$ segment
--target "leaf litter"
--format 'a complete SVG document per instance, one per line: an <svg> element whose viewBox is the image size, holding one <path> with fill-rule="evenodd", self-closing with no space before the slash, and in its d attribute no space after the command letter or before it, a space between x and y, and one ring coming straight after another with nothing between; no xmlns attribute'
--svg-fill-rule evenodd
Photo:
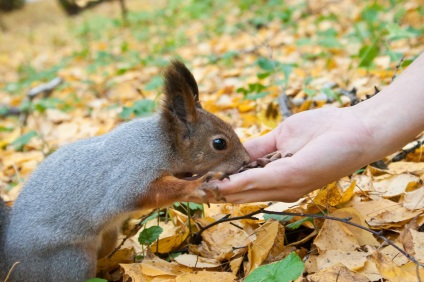
<svg viewBox="0 0 424 282"><path fill-rule="evenodd" d="M372 1L357 3L346 0L329 3L291 0L281 5L272 1L260 5L253 1L180 2L126 0L130 13L127 26L120 18L116 3L106 3L73 18L66 18L53 0L45 0L29 4L21 11L1 16L9 31L0 33L0 42L14 42L0 46L0 185L2 198L11 201L15 200L26 179L43 159L60 146L79 139L104 134L124 120L150 115L160 100L160 71L170 58L181 57L190 67L199 83L204 108L216 114L231 124L243 141L270 132L282 119L281 102L282 92L288 97L290 109L293 113L321 107L348 106L390 83L396 72L400 73L412 58L422 52L424 20L422 6L419 0L378 4ZM257 276L272 280L283 275L273 263L282 262L294 253L302 259L305 269L297 281L420 281L424 272L395 248L369 232L344 223L322 218L288 217L265 214L220 223L202 231L200 242L190 244L194 234L226 216L239 217L261 209L311 214L325 213L380 232L419 262L424 263L423 237L422 232L424 200L423 136L418 136L416 140L402 149L403 157L395 163L393 155L383 159L388 168L369 166L358 172L311 193L296 203L260 203L241 205L221 204L202 207L191 216L174 208L168 208L166 214L145 223L136 235L132 234L112 257L99 261L99 276L112 280L154 281L232 281L247 277L264 265L273 266ZM28 91L57 78L64 81L50 93L29 100ZM139 243L139 233L150 226L160 226L163 230L155 242L146 246ZM39 16L46 8L52 11L48 20ZM140 220L131 219L128 223L130 231ZM12 110L20 112L19 116L1 114ZM286 271L297 268L290 263Z"/></svg>

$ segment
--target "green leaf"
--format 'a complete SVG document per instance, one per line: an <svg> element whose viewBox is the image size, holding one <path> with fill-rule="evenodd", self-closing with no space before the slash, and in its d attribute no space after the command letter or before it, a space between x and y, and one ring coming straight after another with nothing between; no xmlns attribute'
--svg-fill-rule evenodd
<svg viewBox="0 0 424 282"><path fill-rule="evenodd" d="M22 150L23 146L27 144L33 137L38 136L37 132L35 131L31 131L19 137L14 141L10 144L15 147L16 150Z"/></svg>
<svg viewBox="0 0 424 282"><path fill-rule="evenodd" d="M263 79L271 75L271 72L266 72L258 74L257 75L258 79Z"/></svg>
<svg viewBox="0 0 424 282"><path fill-rule="evenodd" d="M248 90L244 88L240 87L241 88L237 88L236 92L238 93L242 93L243 95L247 95L248 94Z"/></svg>
<svg viewBox="0 0 424 282"><path fill-rule="evenodd" d="M134 102L133 106L129 107L124 107L119 115L122 119L126 119L130 117L132 113L133 114L138 117L142 117L147 116L154 112L156 108L156 104L155 101L148 99L144 99Z"/></svg>
<svg viewBox="0 0 424 282"><path fill-rule="evenodd" d="M261 266L254 270L248 277L244 279L244 282L287 282L296 280L302 273L304 269L304 264L300 258L295 252L291 253L285 258L279 262Z"/></svg>
<svg viewBox="0 0 424 282"><path fill-rule="evenodd" d="M364 8L361 13L361 16L366 22L374 24L379 22L378 16L379 18L379 13L383 11L383 7L380 5L376 4L372 4Z"/></svg>
<svg viewBox="0 0 424 282"><path fill-rule="evenodd" d="M8 108L9 107L5 106L0 105L0 115L4 115L8 113Z"/></svg>
<svg viewBox="0 0 424 282"><path fill-rule="evenodd" d="M266 97L269 93L268 91L264 91L264 92L253 93L246 95L245 99L246 98L248 100L256 100L260 98Z"/></svg>
<svg viewBox="0 0 424 282"><path fill-rule="evenodd" d="M308 97L314 97L316 95L317 91L313 89L308 88L304 88L304 92L306 93Z"/></svg>
<svg viewBox="0 0 424 282"><path fill-rule="evenodd" d="M191 202L187 203L189 204L189 209L192 210L203 210L203 206L204 208L203 204L195 203Z"/></svg>
<svg viewBox="0 0 424 282"><path fill-rule="evenodd" d="M119 115L122 119L126 119L130 117L130 116L133 112L133 108L131 107L124 107L120 113Z"/></svg>
<svg viewBox="0 0 424 282"><path fill-rule="evenodd" d="M285 215L269 214L265 214L264 216L264 220L270 219L271 218L276 220L280 222L285 222L290 221L293 217L294 216Z"/></svg>
<svg viewBox="0 0 424 282"><path fill-rule="evenodd" d="M360 60L359 67L363 67L367 68L371 66L372 62L374 59L379 53L379 48L376 43L377 42L373 42L375 43L369 46L365 45L360 49L359 54Z"/></svg>
<svg viewBox="0 0 424 282"><path fill-rule="evenodd" d="M132 108L133 108L134 114L138 117L146 116L151 114L152 113L153 113L156 108L156 104L153 100L147 99L143 99L135 102Z"/></svg>
<svg viewBox="0 0 424 282"><path fill-rule="evenodd" d="M88 282L106 282L109 281L104 279L98 278L91 278L85 281Z"/></svg>
<svg viewBox="0 0 424 282"><path fill-rule="evenodd" d="M312 223L313 219L309 217L305 217L305 218L299 220L295 222L291 223L287 225L286 224L286 228L294 229L298 229L303 223L307 221L311 221Z"/></svg>
<svg viewBox="0 0 424 282"><path fill-rule="evenodd" d="M145 245L149 245L156 241L159 237L159 236L163 231L163 229L159 226L151 226L151 227L144 229L139 235L138 240L140 244Z"/></svg>
<svg viewBox="0 0 424 282"><path fill-rule="evenodd" d="M148 217L143 220L140 224L140 225L144 225L145 224L149 221L154 219L160 215L161 214L162 214L162 212L160 213L156 212L154 213Z"/></svg>
<svg viewBox="0 0 424 282"><path fill-rule="evenodd" d="M263 70L266 71L270 72L274 71L276 66L277 66L277 63L273 62L273 61L266 58L259 58L257 61L258 66Z"/></svg>
<svg viewBox="0 0 424 282"><path fill-rule="evenodd" d="M0 126L0 132L12 132L13 130L13 128L11 127Z"/></svg>
<svg viewBox="0 0 424 282"><path fill-rule="evenodd" d="M322 91L326 96L333 99L337 101L341 104L343 104L342 99L341 101L340 95L333 91L332 89L328 88L323 88Z"/></svg>
<svg viewBox="0 0 424 282"><path fill-rule="evenodd" d="M149 83L148 82L144 88L144 90L149 91L155 90L162 86L163 82L163 80L161 76L156 76L152 78L152 79Z"/></svg>
<svg viewBox="0 0 424 282"><path fill-rule="evenodd" d="M402 29L399 25L390 23L385 26L389 33L387 36L387 40L391 41L395 41L401 39L407 39L416 37L420 34L416 32L413 31L415 30Z"/></svg>

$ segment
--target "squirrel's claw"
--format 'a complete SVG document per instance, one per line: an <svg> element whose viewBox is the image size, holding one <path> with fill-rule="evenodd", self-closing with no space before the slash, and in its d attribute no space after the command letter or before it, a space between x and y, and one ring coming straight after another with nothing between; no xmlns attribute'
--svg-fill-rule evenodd
<svg viewBox="0 0 424 282"><path fill-rule="evenodd" d="M204 191L208 191L213 195L215 200L221 202L223 201L226 202L226 200L224 196L222 195L217 186L208 183L204 183L204 184L200 186L200 189ZM205 202L209 205L207 198Z"/></svg>
<svg viewBox="0 0 424 282"><path fill-rule="evenodd" d="M212 180L220 180L220 181L227 178L228 179L229 179L229 175L225 173L219 172L209 172L200 178L200 180L205 182L207 183Z"/></svg>

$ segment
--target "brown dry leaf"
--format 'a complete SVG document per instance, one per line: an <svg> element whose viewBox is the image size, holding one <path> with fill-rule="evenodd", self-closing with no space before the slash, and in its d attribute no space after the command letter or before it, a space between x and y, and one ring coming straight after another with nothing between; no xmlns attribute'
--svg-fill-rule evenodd
<svg viewBox="0 0 424 282"><path fill-rule="evenodd" d="M230 262L230 267L233 274L236 275L238 273L241 266L244 258L243 257L239 257L239 258L232 259Z"/></svg>
<svg viewBox="0 0 424 282"><path fill-rule="evenodd" d="M130 264L122 264L120 265L122 269L123 273L123 281L141 282L145 282L146 281L143 277L142 269L140 265L138 264L132 263Z"/></svg>
<svg viewBox="0 0 424 282"><path fill-rule="evenodd" d="M354 192L357 193L361 193L365 192L374 191L372 186L371 177L367 175L361 175L357 174L359 175L353 175L351 179L353 182L353 180L356 181L356 186Z"/></svg>
<svg viewBox="0 0 424 282"><path fill-rule="evenodd" d="M174 209L169 208L168 211L173 221L164 222L160 222L159 225L163 230L159 237L159 240L154 242L149 248L153 252L163 253L167 253L179 248L189 235L189 229L187 225L188 217L180 212ZM158 220L154 219L147 224L148 227L153 225L157 225L157 221Z"/></svg>
<svg viewBox="0 0 424 282"><path fill-rule="evenodd" d="M314 204L320 205L324 207L331 206L336 206L345 203L351 199L354 194L354 190L356 183L354 180L350 185L345 192L341 192L341 188L338 182L334 182L328 185L323 189L321 189L318 195L314 199Z"/></svg>
<svg viewBox="0 0 424 282"><path fill-rule="evenodd" d="M278 260L280 260L287 256L290 252L294 251L294 248L285 246L284 241L286 236L285 235L285 228L282 224L278 224L278 231L273 244L265 261L268 262L274 262Z"/></svg>
<svg viewBox="0 0 424 282"><path fill-rule="evenodd" d="M202 271L198 271L200 272L186 273L177 276L175 281L178 282L196 282L200 281L209 282L215 282L219 281L220 282L231 282L235 281L237 277L233 274L228 272L218 272Z"/></svg>
<svg viewBox="0 0 424 282"><path fill-rule="evenodd" d="M390 245L380 249L379 251L388 258L396 264L396 265L401 266L405 264L409 261L409 259L401 253L397 249ZM402 249L403 249L402 244L398 242L395 242L395 245Z"/></svg>
<svg viewBox="0 0 424 282"><path fill-rule="evenodd" d="M405 192L402 204L406 209L410 210L414 210L423 209L424 207L424 186L420 188L410 192Z"/></svg>
<svg viewBox="0 0 424 282"><path fill-rule="evenodd" d="M203 240L199 246L190 246L190 250L197 254L207 258L212 258L220 261L227 260L237 254L242 254L246 252L245 248L233 250L233 247L239 247L248 245L252 239L247 234L243 229L237 228L234 224L243 228L243 223L240 221L233 221L233 225L229 222L222 223L209 228L202 233L202 238Z"/></svg>
<svg viewBox="0 0 424 282"><path fill-rule="evenodd" d="M269 220L263 225L255 230L256 239L248 245L248 263L245 270L245 274L247 275L256 268L260 266L267 257L270 251L274 244L279 228L279 221Z"/></svg>
<svg viewBox="0 0 424 282"><path fill-rule="evenodd" d="M364 218L359 211L354 208L349 207L347 208L337 209L329 215L340 218L351 218L349 222L355 223L364 227L369 227L366 223ZM377 240L371 233L367 231L348 224L343 225L351 231L358 241L361 246L369 245L374 246L378 246L381 244Z"/></svg>
<svg viewBox="0 0 424 282"><path fill-rule="evenodd" d="M416 184L419 180L419 177L409 174L400 174L396 175L392 175L382 180L373 180L373 186L376 192L380 192L383 197L388 198L398 196L404 193L409 184L412 183Z"/></svg>
<svg viewBox="0 0 424 282"><path fill-rule="evenodd" d="M424 268L418 266L414 263L412 262L408 262L400 267L402 270L408 273L415 273L415 274L420 276L421 281L423 280L424 276ZM418 279L415 280L419 281Z"/></svg>
<svg viewBox="0 0 424 282"><path fill-rule="evenodd" d="M97 261L97 274L104 278L109 279L110 279L109 273L118 269L120 264L129 264L133 262L134 260L135 253L133 249L119 249L119 250L115 252L111 258L106 257L102 258Z"/></svg>
<svg viewBox="0 0 424 282"><path fill-rule="evenodd" d="M408 254L412 255L417 260L422 263L424 262L424 233L418 231L411 228L408 228L404 233L402 237L402 243L404 247Z"/></svg>
<svg viewBox="0 0 424 282"><path fill-rule="evenodd" d="M305 272L310 274L318 272L319 268L318 270L317 259L318 255L309 255L304 263L305 265Z"/></svg>
<svg viewBox="0 0 424 282"><path fill-rule="evenodd" d="M156 257L149 259L144 259L142 263L120 264L124 272L124 281L128 281L128 279L132 279L132 281L152 281L155 279L159 279L159 281L175 281L174 279L179 275L185 273L189 273L193 271L189 268L180 265L175 263L171 263L160 259Z"/></svg>
<svg viewBox="0 0 424 282"><path fill-rule="evenodd" d="M305 200L302 198L297 201L292 203L278 202L272 204L265 208L264 210L269 211L281 212L286 211L291 208L296 206L303 202ZM254 216L260 220L263 220L265 215L264 213L260 213L260 214Z"/></svg>
<svg viewBox="0 0 424 282"><path fill-rule="evenodd" d="M360 245L355 235L342 223L335 221L326 219L323 225L314 241L314 244L318 249L320 253L325 251L332 250L349 251L353 251L360 247Z"/></svg>
<svg viewBox="0 0 424 282"><path fill-rule="evenodd" d="M378 228L387 228L393 226L401 226L405 221L410 219L422 213L419 211L409 211L403 207L399 204L389 200L385 199L380 199L376 201L372 201L352 203L352 206L358 210L362 214L366 221L371 227Z"/></svg>
<svg viewBox="0 0 424 282"><path fill-rule="evenodd" d="M171 229L167 229L167 231L164 235L160 234L159 239L160 240L156 241L149 247L152 252L164 253L168 253L174 250L179 248L184 241L185 241L189 234L189 231L188 227L180 226L176 226Z"/></svg>
<svg viewBox="0 0 424 282"><path fill-rule="evenodd" d="M393 262L381 253L375 250L371 251L373 261L374 261L379 271L383 278L389 281L404 282L409 282L417 280L416 276L410 273L403 270Z"/></svg>
<svg viewBox="0 0 424 282"><path fill-rule="evenodd" d="M365 264L365 266L361 269L357 271L357 272L362 274L368 278L370 282L371 281L379 281L383 278L378 269L376 265L373 260L368 259Z"/></svg>
<svg viewBox="0 0 424 282"><path fill-rule="evenodd" d="M173 259L179 264L192 268L215 268L220 266L220 264L217 260L208 258L204 258L196 255L186 254L182 254Z"/></svg>
<svg viewBox="0 0 424 282"><path fill-rule="evenodd" d="M390 173L394 174L411 173L416 175L420 175L424 174L424 162L391 162L388 166Z"/></svg>
<svg viewBox="0 0 424 282"><path fill-rule="evenodd" d="M351 271L347 267L340 263L338 263L329 268L320 271L312 275L308 275L308 281L315 282L319 282L323 281L328 282L368 282L369 280L365 275Z"/></svg>
<svg viewBox="0 0 424 282"><path fill-rule="evenodd" d="M364 267L366 261L369 254L364 252L350 251L332 250L328 250L323 252L316 258L317 262L317 266L319 270L329 268L340 263L340 262L346 267L350 270L356 271Z"/></svg>
<svg viewBox="0 0 424 282"><path fill-rule="evenodd" d="M209 205L204 205L204 217L208 217L218 219L224 216L224 214L226 214L230 213L227 206L229 206L229 204L211 204L208 206Z"/></svg>

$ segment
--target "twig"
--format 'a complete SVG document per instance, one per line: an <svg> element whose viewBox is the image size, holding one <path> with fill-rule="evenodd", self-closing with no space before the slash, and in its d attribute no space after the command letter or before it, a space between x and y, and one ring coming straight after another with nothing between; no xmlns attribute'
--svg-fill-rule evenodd
<svg viewBox="0 0 424 282"><path fill-rule="evenodd" d="M193 243L197 243L200 242L201 234L206 230L216 225L221 223L235 220L246 219L254 219L258 220L254 216L261 213L279 215L307 217L325 219L332 220L344 223L366 231L371 233L383 240L385 242L393 247L401 253L411 261L418 266L424 267L424 264L417 261L414 257L407 253L379 232L370 229L358 224L351 222L351 218L339 218L326 215L316 214L299 213L285 212L281 212L269 211L262 208L258 210L242 216L234 217L225 216L221 219L214 222L204 227L200 226L199 225L200 231L195 234Z"/></svg>
<svg viewBox="0 0 424 282"><path fill-rule="evenodd" d="M44 96L45 98L49 96L53 90L63 82L62 78L58 77L55 77L55 78L46 83L42 84L39 85L29 90L27 94L27 97L31 100L40 94L44 94Z"/></svg>
<svg viewBox="0 0 424 282"><path fill-rule="evenodd" d="M392 77L391 80L392 83L396 77L397 72L401 66L404 60L404 56L403 54L399 62L396 66Z"/></svg>

